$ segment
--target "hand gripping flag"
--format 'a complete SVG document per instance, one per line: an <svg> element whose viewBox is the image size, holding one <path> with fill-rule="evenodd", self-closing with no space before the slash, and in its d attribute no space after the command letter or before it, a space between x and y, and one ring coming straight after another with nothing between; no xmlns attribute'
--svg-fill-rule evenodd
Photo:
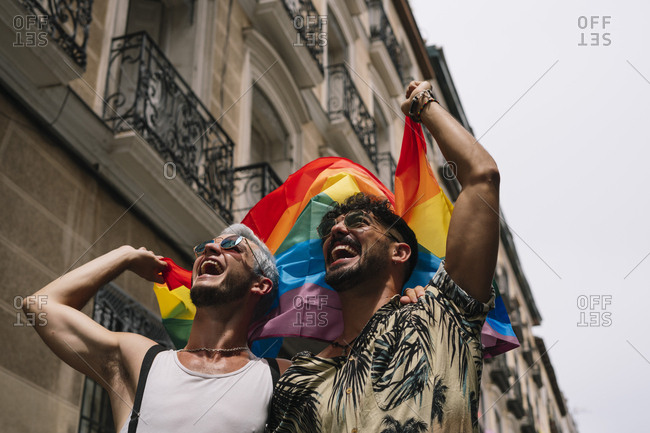
<svg viewBox="0 0 650 433"><path fill-rule="evenodd" d="M283 337L305 337L332 342L342 331L341 306L336 292L324 282L325 269L321 243L316 230L323 216L334 202L341 202L351 195L361 192L387 198L416 234L419 244L419 258L415 269L405 288L427 284L436 271L445 253L446 238L453 207L440 188L426 159L426 146L420 125L407 118L401 153L396 172L395 196L367 169L344 158L327 157L312 161L290 176L282 186L266 196L252 208L242 222L253 230L267 245L276 258L280 276L279 294L268 314L261 320L252 324L248 334L252 349L258 355L275 356L280 348L279 340ZM161 306L163 322L177 346L189 335L190 319L195 311L189 300L189 277L183 284L167 278L168 294L157 284L155 289ZM502 299L497 293L496 306L489 314L483 329L482 342L486 349L486 356L492 356L516 348L518 343L509 321ZM182 288L178 295L173 297L176 287Z"/></svg>

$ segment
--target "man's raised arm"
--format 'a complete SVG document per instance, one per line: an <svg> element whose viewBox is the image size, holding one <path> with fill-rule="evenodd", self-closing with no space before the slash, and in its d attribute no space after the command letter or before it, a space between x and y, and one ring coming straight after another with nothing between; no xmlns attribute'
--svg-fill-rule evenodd
<svg viewBox="0 0 650 433"><path fill-rule="evenodd" d="M468 131L463 128L445 109L435 102L425 104L420 114L422 122L432 134L446 159L456 170L456 176L462 186L462 190L455 204L455 208L450 223L446 248L445 269L452 279L471 296L482 302L488 301L490 296L490 288L496 264L499 240L499 173L496 163L489 154ZM407 88L406 99L402 104L402 111L408 115L414 97L431 88L430 82L413 82ZM427 95L423 95L417 105L422 106Z"/></svg>
<svg viewBox="0 0 650 433"><path fill-rule="evenodd" d="M120 372L137 369L147 349L154 344L151 340L136 334L112 332L103 327L79 310L94 296L101 287L117 277L126 270L130 270L151 281L163 282L160 272L166 267L166 263L150 252L143 249L137 250L129 246L122 246L60 277L23 301L23 311L45 319L36 321L35 328L38 334L53 352L71 367L92 378L106 388L114 387ZM125 365L125 358L133 358L134 362Z"/></svg>

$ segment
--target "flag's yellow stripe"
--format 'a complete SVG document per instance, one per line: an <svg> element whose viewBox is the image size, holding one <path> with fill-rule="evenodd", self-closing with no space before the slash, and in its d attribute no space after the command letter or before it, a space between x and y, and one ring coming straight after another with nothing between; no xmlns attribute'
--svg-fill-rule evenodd
<svg viewBox="0 0 650 433"><path fill-rule="evenodd" d="M275 253L287 236L298 218L313 197L323 192L335 201L341 202L352 195L362 191L371 194L380 196L384 195L382 191L376 185L374 180L367 176L366 174L352 168L346 167L347 168L329 169L323 171L310 189L303 200L288 207L269 237L267 244L272 253Z"/></svg>
<svg viewBox="0 0 650 433"><path fill-rule="evenodd" d="M162 319L168 319L193 320L196 312L196 308L190 298L190 290L184 286L179 287L171 291L167 287L166 285L154 284L154 291L158 300Z"/></svg>
<svg viewBox="0 0 650 433"><path fill-rule="evenodd" d="M445 257L446 245L446 240L449 224L451 217L452 205L444 194L440 193L435 196L425 201L421 202L406 213L403 218L416 234L419 244L440 258Z"/></svg>

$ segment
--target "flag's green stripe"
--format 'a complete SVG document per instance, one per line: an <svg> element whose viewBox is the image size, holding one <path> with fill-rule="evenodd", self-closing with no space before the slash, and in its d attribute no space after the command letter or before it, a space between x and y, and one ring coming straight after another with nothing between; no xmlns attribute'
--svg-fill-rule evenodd
<svg viewBox="0 0 650 433"><path fill-rule="evenodd" d="M307 206L303 210L289 233L278 248L276 252L276 256L282 253L297 244L312 239L317 239L318 237L316 230L322 218L331 208L334 202L326 193L320 193L312 198Z"/></svg>
<svg viewBox="0 0 650 433"><path fill-rule="evenodd" d="M193 320L177 319L162 319L163 325L171 338L174 345L177 349L185 347L190 335L190 331L192 326Z"/></svg>

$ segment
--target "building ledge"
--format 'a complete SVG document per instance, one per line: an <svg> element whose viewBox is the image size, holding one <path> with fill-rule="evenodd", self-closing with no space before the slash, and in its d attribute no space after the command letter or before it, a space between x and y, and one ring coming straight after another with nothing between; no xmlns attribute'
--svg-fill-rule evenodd
<svg viewBox="0 0 650 433"><path fill-rule="evenodd" d="M179 251L186 251L199 240L219 232L229 224L198 197L179 176L169 179L172 171L164 172L165 162L149 144L133 132L125 132L116 136L80 97L69 87L60 85L41 89L17 72L7 73L6 68L0 68L0 81L43 125L104 181L154 225Z"/></svg>
<svg viewBox="0 0 650 433"><path fill-rule="evenodd" d="M4 41L0 46L0 67L3 75L11 75L15 81L23 87L25 79L37 87L45 87L59 85L66 85L72 80L80 77L84 71L56 42L51 40L46 29L38 29L38 25L30 25L24 21L24 31L16 30L14 22L15 17L26 17L34 16L15 0L2 0L0 4L0 40ZM29 33L29 39L25 33ZM34 41L30 40L33 35Z"/></svg>
<svg viewBox="0 0 650 433"><path fill-rule="evenodd" d="M389 93L393 97L400 96L404 92L402 83L384 42L378 39L374 39L370 45L370 57L373 65L384 82Z"/></svg>
<svg viewBox="0 0 650 433"><path fill-rule="evenodd" d="M321 39L325 34L314 29L308 28L302 22L307 20L292 20L282 0L260 0L257 5L254 16L254 24L260 31L272 44L278 52L293 75L299 87L304 88L316 86L323 81L324 77L322 67L312 54L315 50L324 48L324 43ZM320 20L321 16L315 16L311 19ZM301 36L301 30L305 33L306 37ZM298 23L301 27L295 26L294 21Z"/></svg>

